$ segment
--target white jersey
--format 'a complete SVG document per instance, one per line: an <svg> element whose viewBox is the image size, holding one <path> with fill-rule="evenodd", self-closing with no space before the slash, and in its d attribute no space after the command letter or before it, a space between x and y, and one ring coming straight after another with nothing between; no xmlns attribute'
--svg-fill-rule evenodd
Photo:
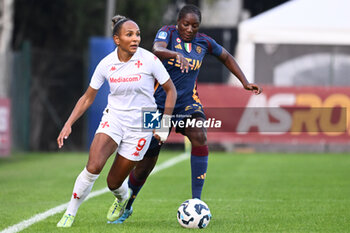
<svg viewBox="0 0 350 233"><path fill-rule="evenodd" d="M136 128L142 127L142 108L156 108L156 104L153 96L155 80L161 85L169 80L170 76L158 58L150 52L144 49L139 47L136 52L128 62L121 62L118 57L117 52L117 48L112 52L100 61L95 70L90 82L90 86L94 89L99 89L106 79L108 81L110 89L107 108L112 111L116 111L125 124L125 126Z"/></svg>

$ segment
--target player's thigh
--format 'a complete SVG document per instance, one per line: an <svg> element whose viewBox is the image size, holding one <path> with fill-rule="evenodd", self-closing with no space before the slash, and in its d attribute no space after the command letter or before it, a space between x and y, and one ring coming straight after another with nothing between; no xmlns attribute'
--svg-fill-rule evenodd
<svg viewBox="0 0 350 233"><path fill-rule="evenodd" d="M87 170L92 173L94 174L98 174L100 173L109 157L115 152L118 146L116 142L109 136L107 134L101 133L97 133L94 138L90 148L89 157L87 165Z"/></svg>
<svg viewBox="0 0 350 233"><path fill-rule="evenodd" d="M205 127L203 127L203 124L194 124L194 126L191 126L184 128L184 132L183 134L188 137L191 142L192 146L199 146L206 145L207 143L207 131ZM201 121L204 122L205 120L204 118L200 117L196 117L195 119L196 123L197 121ZM201 125L201 127L196 127L199 125Z"/></svg>
<svg viewBox="0 0 350 233"><path fill-rule="evenodd" d="M100 173L106 162L109 157L115 152L117 148L120 143L123 136L123 131L122 126L119 122L114 120L115 117L107 108L104 112L98 128L97 129L92 143L90 149L89 160L87 166L88 171L96 174Z"/></svg>

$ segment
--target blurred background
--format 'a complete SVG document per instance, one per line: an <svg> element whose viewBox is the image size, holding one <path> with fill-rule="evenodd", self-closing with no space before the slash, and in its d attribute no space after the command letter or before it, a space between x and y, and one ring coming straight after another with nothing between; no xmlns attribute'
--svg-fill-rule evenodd
<svg viewBox="0 0 350 233"><path fill-rule="evenodd" d="M141 47L151 50L154 37L161 26L167 24L175 24L178 11L184 4L189 3L199 6L202 12L202 22L200 31L212 37L236 57L249 81L264 85L264 93L257 97L245 92L230 73L215 57L207 56L203 62L198 81L199 96L207 108L239 109L233 117L237 119L231 132L208 132L208 139L211 147L218 150L265 151L349 151L349 138L350 80L350 36L349 15L346 11L350 6L348 0L320 0L316 2L311 0L173 0L54 0L50 1L34 0L0 0L0 155L10 155L12 151L57 151L56 138L78 99L86 89L96 62L113 49L111 42L111 17L116 14L124 15L136 21L140 27L142 36ZM84 151L88 149L91 136L99 122L91 123L89 119L99 119L99 115L90 111L73 126L73 131L63 150ZM182 147L184 139L181 135L172 134L167 144ZM208 115L220 119L217 111L209 111ZM98 48L100 42L105 45L98 54Z"/></svg>

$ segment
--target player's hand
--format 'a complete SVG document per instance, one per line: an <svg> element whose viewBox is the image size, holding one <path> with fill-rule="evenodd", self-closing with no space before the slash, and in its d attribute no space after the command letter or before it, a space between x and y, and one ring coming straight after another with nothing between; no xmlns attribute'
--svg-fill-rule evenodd
<svg viewBox="0 0 350 233"><path fill-rule="evenodd" d="M189 73L188 72L190 67L193 68L194 66L194 65L189 63L189 62L182 54L178 53L176 57L177 62L180 63L180 68L183 74L183 72Z"/></svg>
<svg viewBox="0 0 350 233"><path fill-rule="evenodd" d="M171 125L171 120L172 116L170 115L164 114L162 117L161 123L161 127L159 129L155 129L154 132L154 137L159 141L159 145L160 145L166 141L169 134L169 129Z"/></svg>
<svg viewBox="0 0 350 233"><path fill-rule="evenodd" d="M71 133L71 127L67 125L65 125L62 129L57 139L57 143L59 148L62 148L64 139L67 139Z"/></svg>
<svg viewBox="0 0 350 233"><path fill-rule="evenodd" d="M154 133L154 137L159 141L159 145L163 144L166 141L169 134L169 131L165 132L163 131L159 131L155 130Z"/></svg>
<svg viewBox="0 0 350 233"><path fill-rule="evenodd" d="M261 93L262 93L263 89L259 86L256 84L247 84L244 88L247 90L249 90L253 92L253 93L257 95Z"/></svg>

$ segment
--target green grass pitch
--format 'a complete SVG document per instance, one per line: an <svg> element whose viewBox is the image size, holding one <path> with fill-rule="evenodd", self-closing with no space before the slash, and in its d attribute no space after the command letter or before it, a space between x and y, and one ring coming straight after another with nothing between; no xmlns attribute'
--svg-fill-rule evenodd
<svg viewBox="0 0 350 233"><path fill-rule="evenodd" d="M56 225L63 213L56 214L25 229L21 232L164 232L289 232L342 232L350 232L350 155L346 154L242 154L211 152L207 176L202 198L209 206L213 217L207 229L184 229L177 223L176 212L179 205L190 196L190 162L186 160L159 172L151 176L135 202L133 215L122 225L106 225L106 213L114 198L111 193L106 193L84 202L79 210L72 228L68 229L58 229ZM87 153L33 153L29 154L17 154L9 158L0 158L0 231L40 213L69 201L75 179L87 162ZM94 186L93 191L106 188L106 176L112 160L111 158ZM162 151L158 164L176 156L182 152Z"/></svg>

